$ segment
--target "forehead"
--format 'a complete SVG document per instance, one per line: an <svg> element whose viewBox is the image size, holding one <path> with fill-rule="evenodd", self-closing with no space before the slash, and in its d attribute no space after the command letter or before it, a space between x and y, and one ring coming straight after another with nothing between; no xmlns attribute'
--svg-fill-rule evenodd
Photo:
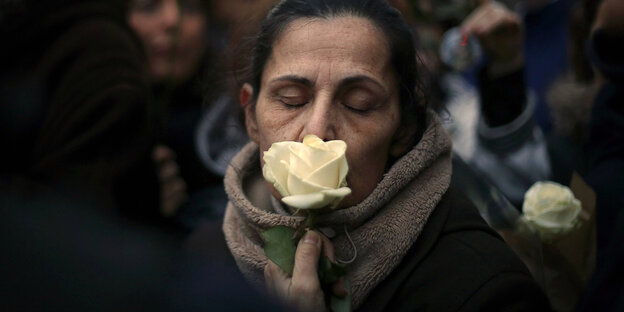
<svg viewBox="0 0 624 312"><path fill-rule="evenodd" d="M306 70L320 70L319 66L327 65L335 69L347 69L351 72L367 73L377 75L386 74L389 69L390 53L388 45L383 33L367 19L358 17L333 17L328 19L312 18L300 18L290 23L273 45L273 51L265 70L273 71Z"/></svg>

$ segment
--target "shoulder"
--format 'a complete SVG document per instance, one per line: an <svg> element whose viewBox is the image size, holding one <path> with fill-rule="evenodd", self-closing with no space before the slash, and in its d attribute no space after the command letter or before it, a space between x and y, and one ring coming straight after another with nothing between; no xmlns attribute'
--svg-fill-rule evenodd
<svg viewBox="0 0 624 312"><path fill-rule="evenodd" d="M483 221L474 207L458 191L450 189L445 196L428 222L418 240L410 250L400 265L378 290L389 294L384 310L465 311L509 311L533 309L535 310L548 309L547 300L523 264L507 246L503 240ZM389 285L395 283L395 288Z"/></svg>

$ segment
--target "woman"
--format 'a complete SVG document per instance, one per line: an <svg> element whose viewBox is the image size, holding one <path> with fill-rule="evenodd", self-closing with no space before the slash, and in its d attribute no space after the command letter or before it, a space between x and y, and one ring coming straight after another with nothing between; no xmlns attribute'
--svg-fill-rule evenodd
<svg viewBox="0 0 624 312"><path fill-rule="evenodd" d="M522 264L480 217L474 208L449 187L451 176L451 143L439 122L418 98L416 57L410 32L397 12L382 0L286 0L278 4L265 19L254 52L251 81L242 88L239 98L245 110L247 131L252 141L233 160L224 180L229 198L223 228L228 246L244 275L252 282L265 283L270 291L304 310L325 310L325 304L316 273L316 264L321 253L336 259L354 259L347 267L346 278L351 285L352 307L359 310L503 311L510 310L547 309L549 304ZM262 155L273 143L283 141L301 141L307 134L313 134L324 140L344 140L348 146L346 154L349 166L347 181L352 193L344 199L336 210L320 215L317 224L324 234L309 231L298 244L293 276L288 276L265 256L259 234L262 230L278 225L296 227L301 221L275 200L281 198L272 185L262 180ZM344 295L344 287L341 280L334 287L335 295Z"/></svg>
<svg viewBox="0 0 624 312"><path fill-rule="evenodd" d="M184 229L191 230L204 219L217 219L222 217L227 200L223 190L222 179L228 163L247 138L237 118L236 105L231 105L229 101L221 99L215 100L214 96L220 87L220 79L217 75L214 48L216 40L210 30L212 25L210 8L211 2L206 0L132 0L127 20L143 43L156 104L164 113L164 127L160 144L153 150L153 159L157 166L161 193L161 212L168 217L174 216ZM211 82L202 89L202 82L209 77Z"/></svg>

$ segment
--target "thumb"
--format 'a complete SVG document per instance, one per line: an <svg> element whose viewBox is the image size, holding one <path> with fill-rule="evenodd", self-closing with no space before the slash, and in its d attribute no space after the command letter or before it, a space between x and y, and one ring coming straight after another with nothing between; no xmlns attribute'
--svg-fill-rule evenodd
<svg viewBox="0 0 624 312"><path fill-rule="evenodd" d="M314 231L308 231L300 241L295 254L295 261L292 279L292 284L302 288L310 290L320 288L320 284L317 271L318 262L322 248L322 240L320 234Z"/></svg>

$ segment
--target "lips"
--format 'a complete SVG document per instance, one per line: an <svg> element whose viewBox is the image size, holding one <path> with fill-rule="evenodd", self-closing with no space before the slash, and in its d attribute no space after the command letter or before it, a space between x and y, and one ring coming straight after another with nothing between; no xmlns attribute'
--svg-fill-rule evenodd
<svg viewBox="0 0 624 312"><path fill-rule="evenodd" d="M155 57L163 58L167 58L171 57L174 50L174 48L170 45L154 44L150 46L150 54Z"/></svg>

